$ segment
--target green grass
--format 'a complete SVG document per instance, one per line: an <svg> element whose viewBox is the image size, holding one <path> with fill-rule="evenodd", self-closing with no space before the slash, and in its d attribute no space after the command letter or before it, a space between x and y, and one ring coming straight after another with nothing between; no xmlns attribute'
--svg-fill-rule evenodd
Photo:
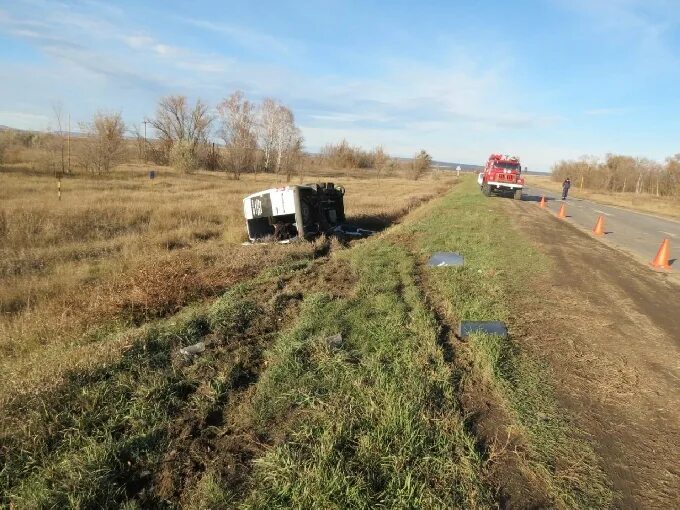
<svg viewBox="0 0 680 510"><path fill-rule="evenodd" d="M4 503L11 501L17 508L112 507L125 500L127 491L134 492L154 470L164 449L168 423L195 390L195 384L172 367L171 352L174 347L193 340L204 328L205 318L188 310L173 324L151 326L117 362L91 372L70 374L68 382L55 393L18 399L9 405L12 422L1 439L6 451L0 474Z"/></svg>
<svg viewBox="0 0 680 510"><path fill-rule="evenodd" d="M482 460L466 430L453 392L451 367L446 364L436 338L439 328L414 281L415 261L405 248L377 239L345 253L360 278L353 298L334 300L323 294L308 295L296 327L281 337L268 356L269 367L258 384L254 407L262 430L281 429L279 443L257 462L252 489L242 506L250 508L475 508L493 506L491 494L481 479ZM343 340L339 345L329 344L327 338L341 332Z"/></svg>
<svg viewBox="0 0 680 510"><path fill-rule="evenodd" d="M504 320L512 324L515 310L531 295L531 282L549 270L549 263L511 226L512 219L503 212L503 202L483 197L469 181L448 196L424 207L398 228L345 253L360 278L353 298L335 300L323 295L308 295L296 328L282 336L268 355L268 368L258 385L254 407L262 430L279 429L276 445L257 461L252 490L242 505L247 508L367 508L376 506L405 508L482 507L495 505L493 490L485 478L485 457L466 428L456 398L458 378L470 375L457 373L445 362L437 338L440 327L425 301L442 303L445 317L453 324L458 320ZM592 447L563 418L554 397L548 368L519 348L511 339L475 334L465 346L472 354L474 371L486 380L528 445L522 463L530 478L537 479L546 499L563 508L600 508L612 505L612 494ZM422 265L431 252L448 250L464 253L467 263L460 269L426 269ZM328 345L327 337L341 332L343 339L341 346Z"/></svg>
<svg viewBox="0 0 680 510"><path fill-rule="evenodd" d="M119 359L94 370L71 372L66 383L54 391L18 397L0 412L0 504L23 508L99 507L280 508L494 508L499 502L487 476L486 455L471 433L457 398L463 369L444 359L441 325L429 305L440 302L445 321L499 319L513 324L514 313L531 293L531 282L550 268L547 260L532 249L503 212L503 201L483 197L470 180L445 197L419 209L397 228L334 254L326 266L303 261L267 269L256 278L232 289L212 304L190 307L174 317L144 326ZM560 416L546 367L523 351L515 341L477 334L461 348L469 349L473 369L493 390L528 444L524 466L542 483L549 498L559 507L589 508L610 506L612 497L593 450ZM449 250L464 253L467 262L461 269L434 269L423 266L429 253ZM330 281L338 269L351 271L344 292L317 291L311 279ZM177 348L207 337L210 347L191 364L182 363ZM298 300L301 288L305 296L296 319L282 324L289 300ZM231 449L249 441L256 445L243 456L231 455ZM169 477L169 487L162 488L161 475ZM328 340L341 333L341 342Z"/></svg>
<svg viewBox="0 0 680 510"><path fill-rule="evenodd" d="M264 275L251 285L238 285L210 305L190 307L174 317L145 326L117 361L89 371L72 371L62 386L53 391L18 397L8 403L0 416L3 426L0 438L0 507L11 503L14 508L117 508L121 505L174 506L178 501L165 502L154 481L168 450L174 424L189 417L199 425L214 413L222 413L232 391L240 387L272 334L271 313L266 313L254 299L262 293L256 282L266 287L275 287L277 277ZM213 344L190 365L178 353L179 347L196 342L209 334ZM278 275L303 270L307 265L297 263L276 269ZM209 492L210 480L206 475L199 485Z"/></svg>
<svg viewBox="0 0 680 510"><path fill-rule="evenodd" d="M533 249L512 225L513 217L504 213L502 199L483 197L472 181L467 181L452 193L421 212L419 221L403 225L401 235L406 233L415 239L414 245L423 259L434 251L457 251L465 256L465 266L457 269L434 269L428 278L429 297L434 302L441 303L447 317L453 324L459 320L504 320L512 326L516 312L532 299L532 282L542 277L549 268L549 261ZM548 368L522 350L512 338L505 340L497 336L477 334L471 337L466 347L470 349L476 369L497 393L524 435L530 448L526 461L528 469L543 482L549 495L558 506L572 508L602 508L612 505L612 492L591 446L581 438L581 434L567 425L556 403Z"/></svg>

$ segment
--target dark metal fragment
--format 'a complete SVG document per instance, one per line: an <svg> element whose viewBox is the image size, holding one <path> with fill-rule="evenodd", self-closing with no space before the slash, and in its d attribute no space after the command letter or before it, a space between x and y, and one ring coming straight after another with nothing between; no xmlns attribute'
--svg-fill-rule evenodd
<svg viewBox="0 0 680 510"><path fill-rule="evenodd" d="M478 332L493 335L498 335L504 338L508 337L508 331L504 322L500 321L461 321L458 327L457 334L458 338L463 339L473 333Z"/></svg>

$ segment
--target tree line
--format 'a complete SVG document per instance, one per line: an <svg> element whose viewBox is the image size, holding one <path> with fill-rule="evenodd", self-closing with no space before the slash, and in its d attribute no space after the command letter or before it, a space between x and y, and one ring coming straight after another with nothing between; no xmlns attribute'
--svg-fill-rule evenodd
<svg viewBox="0 0 680 510"><path fill-rule="evenodd" d="M172 95L160 98L154 115L143 122L151 128L149 135L140 125L128 129L120 112L97 112L90 121L78 123L79 133L70 135L62 108L58 105L53 107L55 128L48 133L39 133L11 130L0 133L0 162L29 162L40 169L58 174L67 174L71 169L78 168L95 173L107 173L119 163L131 160L129 134L136 143L137 159L175 167L184 172L191 172L199 168L228 171L238 178L242 172L259 171L290 174L302 158L303 138L290 109L275 99L268 98L259 103L249 101L241 91L236 91L212 108L199 99L192 103L186 96Z"/></svg>
<svg viewBox="0 0 680 510"><path fill-rule="evenodd" d="M266 98L259 104L251 102L238 90L220 102L213 113L200 99L192 105L185 96L178 95L164 97L158 103L155 117L146 120L157 133L158 143L144 148L157 163L168 163L183 171L190 172L200 167L205 167L212 170L229 170L237 179L242 172L259 171L290 174L302 157L303 138L290 109L274 99ZM218 150L214 143L210 141L216 137L222 142ZM137 129L136 135L139 140L142 134Z"/></svg>
<svg viewBox="0 0 680 510"><path fill-rule="evenodd" d="M23 162L56 175L64 175L76 168L98 174L109 173L116 165L135 159L131 153L136 149L136 160L171 166L188 174L200 168L230 172L237 180L243 172L268 172L285 174L288 179L303 162L303 137L290 108L275 99L267 98L258 103L248 99L242 91L235 91L212 108L200 99L193 102L183 95L164 96L158 101L154 115L144 120L144 125L126 126L120 112L97 112L90 121L77 124L81 131L72 137L60 104L52 106L56 128L49 133L13 131L0 133L0 162ZM423 149L410 162L394 160L379 146L369 150L350 145L345 139L338 143L323 146L320 155L306 158L335 169L374 169L377 177L391 174L398 169L417 180L431 168L432 159Z"/></svg>
<svg viewBox="0 0 680 510"><path fill-rule="evenodd" d="M618 192L628 192L638 194L646 193L661 197L666 196L680 197L680 153L668 158L662 164L646 158L635 158L630 156L611 154L607 154L603 160L593 157L585 156L577 160L563 160L552 166L552 175L553 179L560 182L569 177L574 185L581 186L585 188L597 191Z"/></svg>

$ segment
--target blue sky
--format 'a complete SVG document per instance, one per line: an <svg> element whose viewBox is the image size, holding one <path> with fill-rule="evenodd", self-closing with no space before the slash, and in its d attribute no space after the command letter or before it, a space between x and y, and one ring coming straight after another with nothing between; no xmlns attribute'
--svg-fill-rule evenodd
<svg viewBox="0 0 680 510"><path fill-rule="evenodd" d="M366 148L381 144L393 155L409 156L423 147L439 160L481 163L490 152L518 153L530 169L547 170L558 159L615 152L661 159L680 151L680 3L676 0L483 0L427 2L402 1L214 2L159 1L135 2L13 0L0 2L0 123L21 128L44 129L50 125L52 103L60 102L76 124L99 110L120 111L129 125L152 115L159 96L180 93L214 104L239 88L255 101L271 95L292 107L309 151L343 138Z"/></svg>

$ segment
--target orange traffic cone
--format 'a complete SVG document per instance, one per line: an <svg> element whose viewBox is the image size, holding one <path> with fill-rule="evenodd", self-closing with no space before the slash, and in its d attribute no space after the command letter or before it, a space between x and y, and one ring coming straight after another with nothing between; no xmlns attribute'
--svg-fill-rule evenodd
<svg viewBox="0 0 680 510"><path fill-rule="evenodd" d="M660 269L670 269L669 259L670 257L670 248L668 239L664 239L660 246L656 256L653 261L650 262L650 264L653 268Z"/></svg>
<svg viewBox="0 0 680 510"><path fill-rule="evenodd" d="M565 206L566 205L562 204L558 213L557 217L560 219L565 219L566 217L566 213Z"/></svg>
<svg viewBox="0 0 680 510"><path fill-rule="evenodd" d="M546 203L545 196L542 196L540 203L540 207L543 208L547 207L546 206Z"/></svg>
<svg viewBox="0 0 680 510"><path fill-rule="evenodd" d="M594 234L600 236L600 235L604 235L604 216L600 215L594 228L593 231Z"/></svg>

